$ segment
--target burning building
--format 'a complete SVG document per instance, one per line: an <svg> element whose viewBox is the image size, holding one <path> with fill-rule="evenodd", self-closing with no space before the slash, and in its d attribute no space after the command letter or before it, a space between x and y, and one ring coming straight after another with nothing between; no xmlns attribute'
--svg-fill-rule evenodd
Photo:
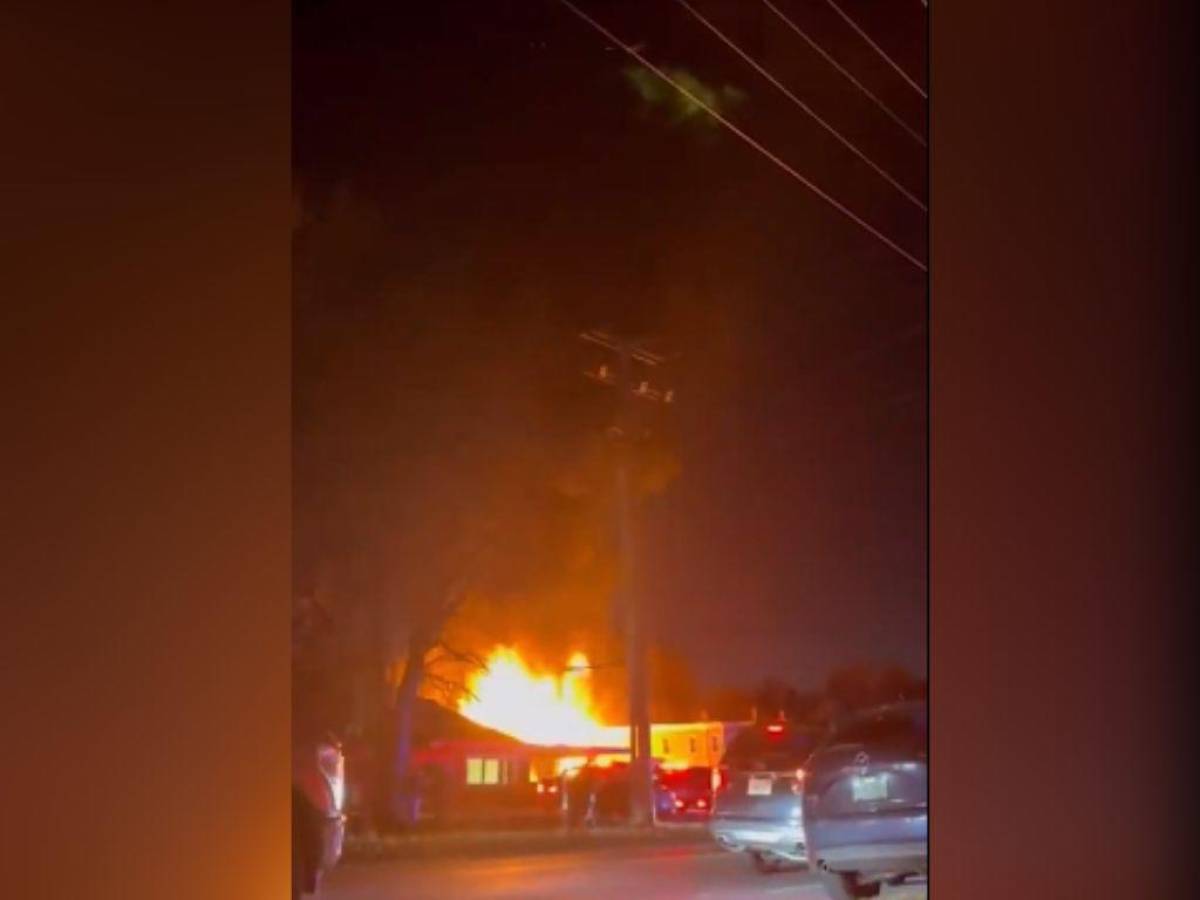
<svg viewBox="0 0 1200 900"><path fill-rule="evenodd" d="M487 658L487 666L471 675L456 712L429 701L422 701L417 720L413 764L422 785L425 814L438 819L473 818L483 815L510 815L548 810L544 796L559 775L589 763L602 766L628 761L629 727L602 723L592 696L588 660L581 654L573 654L561 674L541 674L531 671L514 647L496 647ZM656 765L665 769L715 766L741 723L704 722L658 723L651 725L652 751Z"/></svg>

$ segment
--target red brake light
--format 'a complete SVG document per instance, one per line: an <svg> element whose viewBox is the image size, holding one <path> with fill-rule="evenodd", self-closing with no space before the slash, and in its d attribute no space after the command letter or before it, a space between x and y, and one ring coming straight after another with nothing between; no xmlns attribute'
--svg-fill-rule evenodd
<svg viewBox="0 0 1200 900"><path fill-rule="evenodd" d="M783 724L779 723L772 723L767 725L766 729L769 734L775 735L782 734L784 730Z"/></svg>
<svg viewBox="0 0 1200 900"><path fill-rule="evenodd" d="M696 801L696 805L698 809L703 809L707 807L707 800L701 798Z"/></svg>

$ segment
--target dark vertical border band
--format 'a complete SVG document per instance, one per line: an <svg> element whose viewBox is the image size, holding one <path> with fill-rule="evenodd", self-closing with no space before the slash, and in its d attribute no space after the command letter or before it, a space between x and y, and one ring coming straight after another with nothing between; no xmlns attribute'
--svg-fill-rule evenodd
<svg viewBox="0 0 1200 900"><path fill-rule="evenodd" d="M5 837L0 893L10 897L267 899L288 896L289 272L289 9L284 2L269 3L5 5L0 40L6 99L0 189L5 457L1 510L6 557L3 671Z"/></svg>
<svg viewBox="0 0 1200 900"><path fill-rule="evenodd" d="M1195 246L1194 8L1186 3L939 4L932 5L933 139L932 143L931 678L933 705L933 895L947 898L1136 897L1184 895L1190 790L1181 776L1190 756L1190 666L1184 644L1192 629L1195 474Z"/></svg>

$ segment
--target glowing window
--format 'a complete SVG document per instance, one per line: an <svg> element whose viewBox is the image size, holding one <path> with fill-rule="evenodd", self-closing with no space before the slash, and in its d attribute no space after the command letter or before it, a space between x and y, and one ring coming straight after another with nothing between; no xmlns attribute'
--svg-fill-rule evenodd
<svg viewBox="0 0 1200 900"><path fill-rule="evenodd" d="M492 785L501 783L502 768L500 759L468 758L466 762L466 784L471 785Z"/></svg>
<svg viewBox="0 0 1200 900"><path fill-rule="evenodd" d="M483 760L478 758L468 758L466 761L466 782L470 785L475 785L483 783Z"/></svg>
<svg viewBox="0 0 1200 900"><path fill-rule="evenodd" d="M487 759L483 761L483 783L491 785L500 783L500 771L499 760L495 759Z"/></svg>

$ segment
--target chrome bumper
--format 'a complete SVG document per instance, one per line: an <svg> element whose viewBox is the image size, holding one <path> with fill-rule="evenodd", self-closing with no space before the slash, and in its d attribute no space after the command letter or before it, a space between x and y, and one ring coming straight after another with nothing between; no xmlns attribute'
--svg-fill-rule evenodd
<svg viewBox="0 0 1200 900"><path fill-rule="evenodd" d="M928 846L926 842L903 842L844 846L824 849L815 854L821 868L834 871L887 872L899 870L925 873L928 867Z"/></svg>
<svg viewBox="0 0 1200 900"><path fill-rule="evenodd" d="M764 852L801 862L807 861L806 834L802 823L792 822L778 823L729 819L712 819L709 826L710 833L718 844L728 850L736 852L747 851Z"/></svg>

